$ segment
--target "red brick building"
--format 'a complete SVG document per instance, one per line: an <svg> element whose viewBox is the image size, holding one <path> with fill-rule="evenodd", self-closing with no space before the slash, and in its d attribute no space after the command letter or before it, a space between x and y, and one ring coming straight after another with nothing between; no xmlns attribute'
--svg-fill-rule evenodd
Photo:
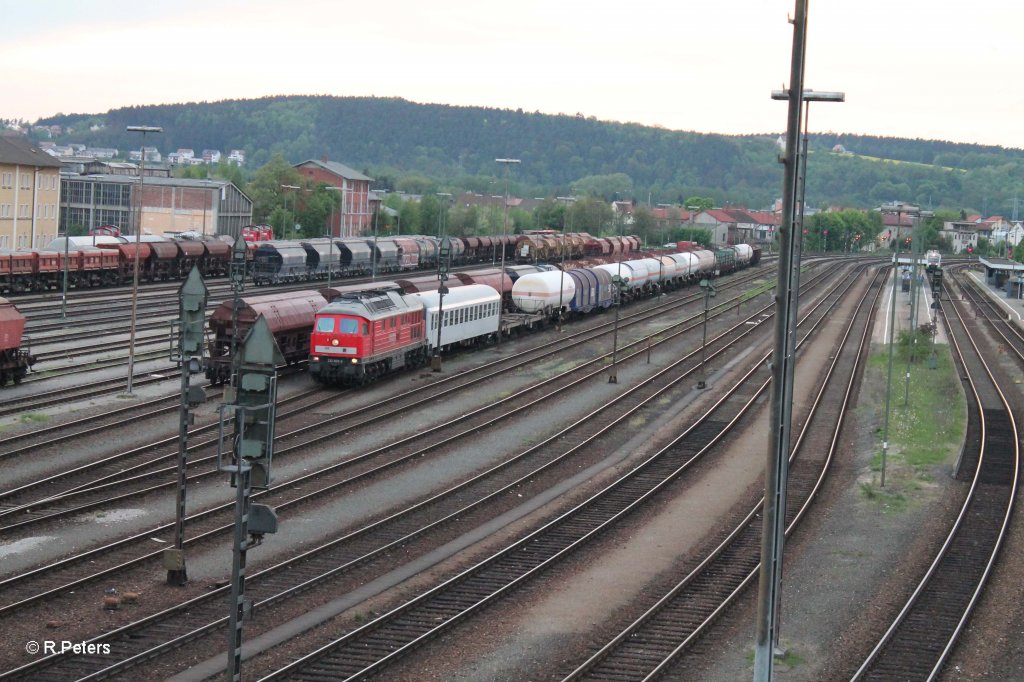
<svg viewBox="0 0 1024 682"><path fill-rule="evenodd" d="M338 189L341 195L340 211L335 212L330 229L332 235L341 237L358 236L372 231L373 216L380 199L369 190L372 179L341 163L329 161L325 158L320 160L309 160L294 166L302 176L314 182L321 182Z"/></svg>

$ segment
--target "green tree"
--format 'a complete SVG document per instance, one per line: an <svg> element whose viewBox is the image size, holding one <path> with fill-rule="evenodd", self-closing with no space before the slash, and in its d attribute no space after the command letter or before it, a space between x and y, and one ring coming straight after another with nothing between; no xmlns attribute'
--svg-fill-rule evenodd
<svg viewBox="0 0 1024 682"><path fill-rule="evenodd" d="M577 200L569 210L570 214L568 220L574 232L587 232L595 236L613 233L613 213L610 205L605 201L591 197L584 197Z"/></svg>
<svg viewBox="0 0 1024 682"><path fill-rule="evenodd" d="M685 200L684 204L687 208L687 210L694 210L690 207L697 207L697 212L701 211L708 210L714 207L715 203L713 197L691 196Z"/></svg>
<svg viewBox="0 0 1024 682"><path fill-rule="evenodd" d="M624 173L615 173L604 175L592 175L579 178L571 184L574 193L611 200L615 196L629 196L633 194L634 184L630 176Z"/></svg>
<svg viewBox="0 0 1024 682"><path fill-rule="evenodd" d="M566 229L566 217L567 211L565 203L547 197L534 211L534 226L539 229L555 229L562 230Z"/></svg>
<svg viewBox="0 0 1024 682"><path fill-rule="evenodd" d="M633 222L631 226L631 232L641 238L646 245L657 240L656 221L652 212L646 205L641 204L634 207L633 216Z"/></svg>
<svg viewBox="0 0 1024 682"><path fill-rule="evenodd" d="M279 154L275 154L268 163L257 170L252 181L246 187L245 192L253 201L253 222L258 223L266 223L272 225L278 238L283 237L285 226L294 221L294 190L285 189L281 185L303 186L304 180L297 170Z"/></svg>

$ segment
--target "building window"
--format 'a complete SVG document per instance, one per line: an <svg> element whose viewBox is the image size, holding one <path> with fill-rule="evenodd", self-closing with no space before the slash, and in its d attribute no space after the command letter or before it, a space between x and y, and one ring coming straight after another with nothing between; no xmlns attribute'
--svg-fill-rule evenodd
<svg viewBox="0 0 1024 682"><path fill-rule="evenodd" d="M3 172L5 173L0 174L0 187L7 188L12 188L13 177L12 173L8 172Z"/></svg>

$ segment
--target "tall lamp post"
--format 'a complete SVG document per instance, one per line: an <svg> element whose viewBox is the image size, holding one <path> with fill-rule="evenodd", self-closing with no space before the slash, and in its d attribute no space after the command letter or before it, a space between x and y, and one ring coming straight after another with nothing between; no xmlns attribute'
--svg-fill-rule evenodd
<svg viewBox="0 0 1024 682"><path fill-rule="evenodd" d="M709 298L716 296L716 290L710 280L706 279L702 279L698 285L704 290L703 334L701 352L701 377L696 387L702 390L707 387L706 376L706 346L707 324L709 309Z"/></svg>
<svg viewBox="0 0 1024 682"><path fill-rule="evenodd" d="M450 198L453 194L446 192L439 192L435 195L438 197L438 237L439 241L443 237L445 232L446 220L443 220L445 209L444 205ZM442 201L441 197L446 197Z"/></svg>
<svg viewBox="0 0 1024 682"><path fill-rule="evenodd" d="M293 185L282 184L280 188L285 189L292 190L293 202L293 206L291 220L293 226L292 231L294 230L294 214L296 210L296 191L301 189L301 187ZM288 226L284 225L282 232L282 238L288 238L288 230L284 229Z"/></svg>
<svg viewBox="0 0 1024 682"><path fill-rule="evenodd" d="M560 253L560 285L558 314L556 324L556 331L562 332L563 311L564 299L565 253L566 242L571 230L572 216L570 212L568 226L562 230L562 237L560 241L561 252ZM565 201L567 209L569 204L573 199L573 197L556 197L556 200Z"/></svg>
<svg viewBox="0 0 1024 682"><path fill-rule="evenodd" d="M328 232L328 236L332 238L334 237L334 219L335 203L332 199L331 206L331 211ZM329 186L324 186L324 190L334 192L344 192L343 188L336 186ZM339 237L342 235L339 227Z"/></svg>
<svg viewBox="0 0 1024 682"><path fill-rule="evenodd" d="M615 286L616 297L615 304L615 315L613 327L613 342L611 366L608 381L608 383L617 384L617 336L622 295L625 287L625 283L622 278L623 241L621 233L618 241L619 247L617 273L612 279Z"/></svg>
<svg viewBox="0 0 1024 682"><path fill-rule="evenodd" d="M331 242L330 249L331 257L331 261L334 260L336 246L334 242L334 213L335 203L332 197L331 206L330 221L328 231L328 237ZM333 262L330 261L328 269L328 288L331 287L333 272ZM343 188L335 186L327 186L323 189L330 191L343 192ZM338 256L339 274L340 272L340 252ZM340 228L339 230L339 239L340 237Z"/></svg>
<svg viewBox="0 0 1024 682"><path fill-rule="evenodd" d="M912 276L910 290L910 311L909 328L912 334L908 351L907 366L905 377L905 395L904 408L909 406L910 369L916 357L917 334L918 300L920 292L918 277L918 269L920 253L920 228L922 219L933 215L931 211L923 211L919 210L912 228L911 247L910 251L912 260Z"/></svg>
<svg viewBox="0 0 1024 682"><path fill-rule="evenodd" d="M507 247L506 240L508 221L509 187L509 169L511 165L522 163L519 159L499 158L494 161L505 166L505 187L503 227L501 247L501 278L502 286L504 286L505 270L505 254ZM504 300L499 302L498 325L498 338L497 343L500 347L502 334L502 323Z"/></svg>
<svg viewBox="0 0 1024 682"><path fill-rule="evenodd" d="M880 482L880 487L884 487L886 475L890 408L891 404L891 385L893 369L895 337L895 316L898 274L898 250L899 228L902 221L901 216L905 214L912 215L920 215L920 209L916 206L899 203L885 205L881 207L882 212L896 213L897 217L896 242L897 248L893 249L892 260L892 284L889 321L889 339L886 402L883 426L883 437Z"/></svg>
<svg viewBox="0 0 1024 682"><path fill-rule="evenodd" d="M128 362L128 376L126 394L130 396L133 390L134 362L134 352L136 332L137 310L139 279L143 197L145 158L145 137L147 133L162 133L162 127L152 126L127 126L126 131L142 133L142 138L139 181L138 216L135 232L135 249L133 271L133 285L131 303L129 349Z"/></svg>
<svg viewBox="0 0 1024 682"><path fill-rule="evenodd" d="M795 204L797 221L794 234L799 236L797 256L798 261L802 254L803 232L805 220L805 194L808 152L808 131L810 102L845 102L845 92L827 91L803 90L802 99L804 105L803 128L803 133L798 154L796 186L797 195ZM789 90L773 90L772 95L772 100L789 100ZM825 236L827 243L827 230Z"/></svg>

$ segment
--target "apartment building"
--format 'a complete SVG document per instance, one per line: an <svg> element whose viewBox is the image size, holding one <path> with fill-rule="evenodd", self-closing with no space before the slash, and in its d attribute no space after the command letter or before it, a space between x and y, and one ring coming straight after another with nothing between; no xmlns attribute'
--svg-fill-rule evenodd
<svg viewBox="0 0 1024 682"><path fill-rule="evenodd" d="M57 237L60 200L60 176L61 162L20 136L0 136L0 249L37 248L48 243Z"/></svg>

